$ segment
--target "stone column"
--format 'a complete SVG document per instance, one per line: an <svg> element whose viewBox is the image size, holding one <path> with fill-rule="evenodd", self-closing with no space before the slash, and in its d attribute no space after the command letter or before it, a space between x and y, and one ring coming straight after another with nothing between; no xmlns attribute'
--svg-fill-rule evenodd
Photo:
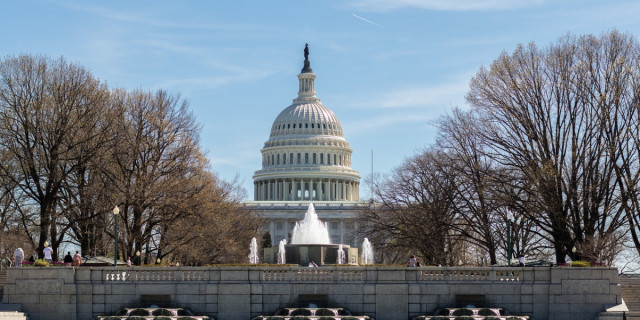
<svg viewBox="0 0 640 320"><path fill-rule="evenodd" d="M270 219L270 233L272 240L272 244L275 243L275 224L273 219Z"/></svg>
<svg viewBox="0 0 640 320"><path fill-rule="evenodd" d="M301 195L300 200L306 200L305 195L307 190L306 188L306 184L305 179L301 179Z"/></svg>

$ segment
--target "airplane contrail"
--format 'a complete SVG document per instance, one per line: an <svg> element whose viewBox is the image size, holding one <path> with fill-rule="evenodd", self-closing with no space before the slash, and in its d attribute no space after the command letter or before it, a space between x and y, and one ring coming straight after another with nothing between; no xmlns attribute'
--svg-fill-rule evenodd
<svg viewBox="0 0 640 320"><path fill-rule="evenodd" d="M388 29L387 28L381 25L369 20L359 16L355 14L353 14L351 15L361 20L374 25L384 29Z"/></svg>

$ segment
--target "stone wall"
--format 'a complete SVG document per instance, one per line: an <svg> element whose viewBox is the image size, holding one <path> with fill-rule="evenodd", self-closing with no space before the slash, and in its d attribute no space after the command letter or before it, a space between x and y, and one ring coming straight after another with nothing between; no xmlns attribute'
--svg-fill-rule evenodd
<svg viewBox="0 0 640 320"><path fill-rule="evenodd" d="M394 319L405 320L421 314L428 314L441 307L452 307L469 299L483 300L486 306L503 307L514 314L529 315L538 320L593 320L607 306L621 303L617 269L605 268L526 267L522 268L425 268L339 267L306 268L302 267L218 267L205 268L191 267L167 268L82 268L21 268L9 270L4 295L4 303L20 304L32 320L70 319L89 320L98 315L112 314L123 308L140 306L143 300L167 298L172 305L188 308L196 313L209 315L221 320L248 320L260 314L272 314L279 308L288 306L300 300L325 299L331 306L348 308L355 314L365 314L379 320Z"/></svg>

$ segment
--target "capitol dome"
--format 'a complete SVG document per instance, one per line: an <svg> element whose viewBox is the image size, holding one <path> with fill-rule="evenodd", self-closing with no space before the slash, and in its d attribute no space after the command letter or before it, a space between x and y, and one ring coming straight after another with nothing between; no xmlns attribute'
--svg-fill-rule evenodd
<svg viewBox="0 0 640 320"><path fill-rule="evenodd" d="M263 156L262 169L254 173L254 200L262 201L358 201L360 174L351 168L351 157L352 151L344 137L341 125L335 114L321 103L315 94L315 75L312 71L308 57L308 47L305 47L304 67L298 76L299 86L297 98L277 116L271 128L270 136L261 151Z"/></svg>

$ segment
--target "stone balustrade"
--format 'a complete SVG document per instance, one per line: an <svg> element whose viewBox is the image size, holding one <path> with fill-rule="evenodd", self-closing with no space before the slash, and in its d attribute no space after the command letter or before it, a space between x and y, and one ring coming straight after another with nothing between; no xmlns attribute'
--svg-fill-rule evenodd
<svg viewBox="0 0 640 320"><path fill-rule="evenodd" d="M220 320L248 320L260 314L269 315L279 309L300 301L324 301L332 306L349 308L354 314L364 314L376 319L405 319L432 312L438 308L451 307L473 301L492 307L502 307L516 314L528 315L538 320L596 319L597 315L607 307L622 302L616 269L605 268L527 267L522 268L490 267L486 268L440 267L407 268L401 267L359 267L344 266L315 268L293 267L222 267L118 268L109 267L93 268L40 268L34 267L9 269L3 302L22 305L22 309L34 320L66 319L89 320L98 315L110 314L126 307L137 307L146 301L158 299L171 303L175 307L184 307Z"/></svg>

